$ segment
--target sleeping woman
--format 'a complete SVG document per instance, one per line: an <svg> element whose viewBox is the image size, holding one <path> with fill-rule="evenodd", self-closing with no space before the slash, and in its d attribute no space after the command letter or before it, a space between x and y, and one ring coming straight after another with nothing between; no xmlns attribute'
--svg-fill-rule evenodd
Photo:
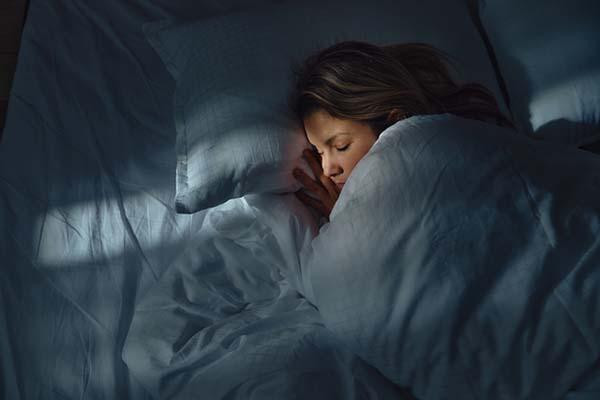
<svg viewBox="0 0 600 400"><path fill-rule="evenodd" d="M296 85L290 99L291 106L295 114L303 124L307 137L317 154L306 149L304 156L318 180L313 180L299 169L294 170L294 175L313 196L309 196L301 190L295 193L301 201L327 218L353 169L385 129L401 120L412 116L447 113L513 128L511 121L502 114L491 92L477 83L457 84L448 70L448 57L432 46L417 43L381 46L355 41L349 41L336 44L309 57L297 72Z"/></svg>
<svg viewBox="0 0 600 400"><path fill-rule="evenodd" d="M407 44L381 47L359 42L344 42L323 50L307 60L299 74L293 100L294 110L303 123L308 140L319 154L305 153L316 179L301 173L297 176L305 189L297 194L300 200L330 219L300 256L298 285L307 299L316 306L325 324L344 345L400 387L409 387L417 399L600 399L600 272L600 160L593 154L513 133L511 122L502 115L491 93L479 84L458 85L451 77L442 53L424 44Z"/></svg>

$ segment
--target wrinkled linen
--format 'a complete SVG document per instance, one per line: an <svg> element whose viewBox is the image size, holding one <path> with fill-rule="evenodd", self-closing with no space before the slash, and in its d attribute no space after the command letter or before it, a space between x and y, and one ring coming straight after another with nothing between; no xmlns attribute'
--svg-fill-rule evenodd
<svg viewBox="0 0 600 400"><path fill-rule="evenodd" d="M195 236L204 215L178 216L172 205L174 194L175 133L170 117L172 82L154 52L143 38L142 23L169 16L204 13L195 1L182 1L177 13L168 1L136 2L84 2L31 0L29 5L0 148L0 398L10 400L39 399L145 399L151 398L130 373L120 355L138 297L154 284L175 258Z"/></svg>
<svg viewBox="0 0 600 400"><path fill-rule="evenodd" d="M190 246L202 244L205 211L185 216L175 213L175 130L172 119L173 80L143 35L143 23L168 18L203 18L247 6L247 1L105 1L31 0L0 146L0 400L111 399L146 400L156 395L148 391L124 361L121 353L139 302ZM278 334L285 335L286 321L299 332L316 319L314 314L300 310L296 319L287 317L287 310L277 317L278 307L272 308L275 329L263 338L263 348L272 340L274 350L281 341L308 354L312 349L299 334L280 340ZM348 365L336 375L330 374L329 386L351 387L349 372L361 369L348 357ZM369 393L386 384L376 376L355 391ZM299 381L281 377L272 381L274 394ZM309 389L327 378L304 374L301 381ZM269 289L268 294L278 293L278 285L257 283L256 291ZM325 347L331 338L316 331L314 343ZM273 363L267 354L254 364ZM218 398L209 394L193 397L212 400ZM338 353L331 346L327 349L332 358ZM209 393L210 386L195 389ZM270 1L252 1L252 6ZM343 384L333 379L344 376ZM306 354L308 361L318 356Z"/></svg>
<svg viewBox="0 0 600 400"><path fill-rule="evenodd" d="M317 306L324 322L342 342L398 385L410 386L415 396L424 399L562 399L572 389L568 398L599 398L600 306L600 157L580 150L566 150L547 143L538 143L510 130L449 115L411 117L388 128L352 172L331 215L331 220L302 254L300 279L303 293Z"/></svg>
<svg viewBox="0 0 600 400"><path fill-rule="evenodd" d="M124 360L136 377L152 395L158 398L183 399L195 398L232 399L402 399L402 392L378 372L344 347L324 325L316 308L300 295L285 277L295 275L299 266L298 254L309 245L317 230L315 220L293 195L249 195L210 209L207 213L197 242L189 246L137 306L123 352Z"/></svg>

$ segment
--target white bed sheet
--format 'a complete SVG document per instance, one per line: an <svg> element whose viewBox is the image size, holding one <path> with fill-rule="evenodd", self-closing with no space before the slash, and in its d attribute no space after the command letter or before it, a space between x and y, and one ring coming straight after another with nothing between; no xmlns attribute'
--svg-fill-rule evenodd
<svg viewBox="0 0 600 400"><path fill-rule="evenodd" d="M127 398L150 398L130 374L120 355L137 297L152 285L201 226L203 215L181 216L173 212L174 130L169 116L172 82L142 35L140 23L174 14L160 3L106 2L31 1L28 14L0 150L0 331L2 399Z"/></svg>
<svg viewBox="0 0 600 400"><path fill-rule="evenodd" d="M186 18L206 16L237 7L236 3L185 1L173 6L170 1L86 2L32 0L29 9L0 152L0 397L8 399L149 399L160 394L141 376L136 376L123 361L122 352L135 312L135 307L147 293L151 294L161 277L191 247L201 256L205 212L180 216L174 211L175 135L172 119L172 80L142 34L142 23L169 17ZM271 389L294 393L293 388L303 387L305 396L310 396L311 385L328 381L332 389L376 399L399 390L381 377L368 380L362 390L356 390L353 375L377 377L376 372L337 345L318 322L317 312L303 301L301 313L294 319L277 307L260 311L269 317L274 330L263 344L276 350L277 343L297 344L305 359L313 363L324 353L340 355L331 361L346 380L304 374L270 381L264 392L241 386L229 393L230 398L242 398L251 392L258 398L270 398ZM188 395L185 385L178 385L182 375L171 374L168 384L176 386L183 398ZM273 361L267 355L260 358L262 365L275 361L278 353L272 350ZM284 291L295 301L301 300L291 288ZM192 364L185 372L192 375L200 372ZM300 332L301 325L304 333L285 336L276 332ZM234 387L235 372L225 384ZM305 341L304 332L314 338Z"/></svg>

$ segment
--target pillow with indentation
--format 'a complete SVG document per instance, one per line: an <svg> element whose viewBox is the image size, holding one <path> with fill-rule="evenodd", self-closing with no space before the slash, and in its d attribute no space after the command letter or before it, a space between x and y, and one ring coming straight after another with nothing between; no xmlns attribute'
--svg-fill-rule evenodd
<svg viewBox="0 0 600 400"><path fill-rule="evenodd" d="M176 208L178 212L191 213L249 193L279 193L297 191L301 185L291 177L291 170L297 165L312 174L301 158L301 150L309 145L299 124L295 122L287 106L287 94L291 87L292 65L298 64L315 51L343 40L361 40L383 45L404 42L425 42L446 51L455 59L464 80L481 82L500 98L492 68L481 40L469 16L466 4L463 0L379 0L368 2L356 0L321 1L309 0L300 2L282 1L271 6L195 22L162 21L145 26L146 35L176 81L174 116L177 132Z"/></svg>

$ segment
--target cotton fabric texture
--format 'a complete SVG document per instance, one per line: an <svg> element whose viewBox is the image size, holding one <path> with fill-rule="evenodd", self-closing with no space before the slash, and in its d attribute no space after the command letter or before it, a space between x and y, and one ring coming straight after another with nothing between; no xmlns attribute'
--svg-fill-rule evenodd
<svg viewBox="0 0 600 400"><path fill-rule="evenodd" d="M309 248L302 252L299 289L318 309L326 324L349 348L399 386L410 386L417 399L562 399L585 376L596 383L596 390L588 392L599 396L600 319L600 158L595 154L550 143L535 141L509 129L446 114L408 118L387 129L353 170L331 214L329 223L323 226Z"/></svg>

